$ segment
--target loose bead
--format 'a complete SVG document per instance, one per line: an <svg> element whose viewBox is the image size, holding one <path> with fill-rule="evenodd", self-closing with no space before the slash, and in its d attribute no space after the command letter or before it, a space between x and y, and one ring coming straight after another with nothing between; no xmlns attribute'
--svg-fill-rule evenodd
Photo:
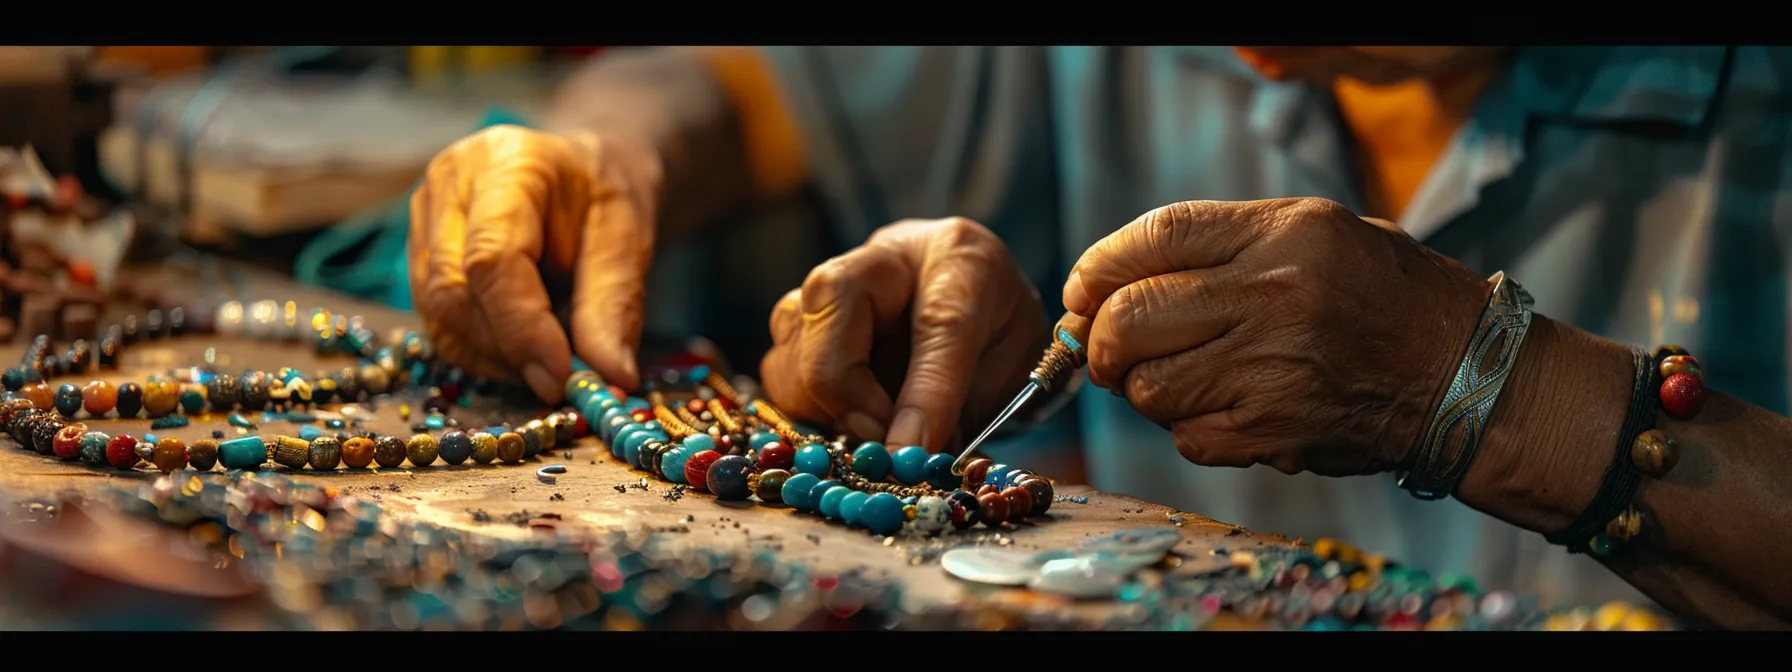
<svg viewBox="0 0 1792 672"><path fill-rule="evenodd" d="M1664 379L1677 375L1690 375L1703 380L1704 376L1701 366L1697 359L1689 355L1673 355L1662 360L1659 369Z"/></svg>
<svg viewBox="0 0 1792 672"><path fill-rule="evenodd" d="M818 509L824 517L838 520L842 517L841 506L847 496L855 492L849 488L838 484L825 491L819 499Z"/></svg>
<svg viewBox="0 0 1792 672"><path fill-rule="evenodd" d="M202 439L197 441L188 448L188 461L190 466L199 471L210 471L217 463L220 451L220 445L213 439Z"/></svg>
<svg viewBox="0 0 1792 672"><path fill-rule="evenodd" d="M956 490L946 497L951 524L954 528L962 530L970 528L982 520L979 501L976 496L963 490Z"/></svg>
<svg viewBox="0 0 1792 672"><path fill-rule="evenodd" d="M874 442L865 442L853 452L851 466L853 472L858 474L873 482L880 481L889 475L892 465L892 457L882 443Z"/></svg>
<svg viewBox="0 0 1792 672"><path fill-rule="evenodd" d="M781 501L798 511L805 512L814 510L815 503L809 496L814 487L822 481L813 474L803 473L794 473L786 479L781 490Z"/></svg>
<svg viewBox="0 0 1792 672"><path fill-rule="evenodd" d="M72 423L61 428L53 435L53 452L56 457L65 460L73 460L80 457L82 439L89 431L86 425L81 423Z"/></svg>
<svg viewBox="0 0 1792 672"><path fill-rule="evenodd" d="M1000 494L991 492L979 495L977 500L982 522L989 527L1000 527L1007 518L1010 508L1007 500L1003 498Z"/></svg>
<svg viewBox="0 0 1792 672"><path fill-rule="evenodd" d="M137 417L143 406L143 400L144 390L140 385L134 382L126 382L117 387L115 408L120 418L128 419Z"/></svg>
<svg viewBox="0 0 1792 672"><path fill-rule="evenodd" d="M757 474L754 491L754 495L763 502L771 504L781 503L782 501L784 487L790 477L790 473L782 469L768 469Z"/></svg>
<svg viewBox="0 0 1792 672"><path fill-rule="evenodd" d="M363 469L372 464L375 450L375 445L373 441L364 437L351 437L341 443L341 458L345 466L355 469Z"/></svg>
<svg viewBox="0 0 1792 672"><path fill-rule="evenodd" d="M973 490L983 484L988 471L996 463L986 458L977 458L966 464L962 476L961 487L967 490Z"/></svg>
<svg viewBox="0 0 1792 672"><path fill-rule="evenodd" d="M1655 478L1663 477L1672 470L1677 463L1678 457L1677 443L1662 430L1652 429L1639 434L1633 442L1631 449L1631 458L1633 463L1640 472Z"/></svg>
<svg viewBox="0 0 1792 672"><path fill-rule="evenodd" d="M839 516L840 520L850 526L857 526L862 525L860 516L862 507L870 495L864 492L856 491L850 491L842 498L839 505Z"/></svg>
<svg viewBox="0 0 1792 672"><path fill-rule="evenodd" d="M469 437L473 445L473 452L472 457L475 463L483 465L489 464L497 458L498 450L498 441L495 436L487 432L476 432Z"/></svg>
<svg viewBox="0 0 1792 672"><path fill-rule="evenodd" d="M107 447L111 438L104 433L91 431L83 436L80 446L80 460L89 465L97 466L107 462Z"/></svg>
<svg viewBox="0 0 1792 672"><path fill-rule="evenodd" d="M324 471L336 470L341 460L341 443L333 437L320 436L310 441L308 455L309 465L313 470Z"/></svg>
<svg viewBox="0 0 1792 672"><path fill-rule="evenodd" d="M397 468L403 464L406 456L406 446L404 441L393 436L382 436L374 440L374 461L381 468ZM518 455L520 461L520 437L518 443Z"/></svg>
<svg viewBox="0 0 1792 672"><path fill-rule="evenodd" d="M89 383L82 391L83 408L92 416L99 417L113 410L117 403L117 393L115 388L108 382L96 380Z"/></svg>
<svg viewBox="0 0 1792 672"><path fill-rule="evenodd" d="M145 387L143 397L143 409L149 418L158 418L172 413L178 405L179 388L175 383L165 382L150 382Z"/></svg>
<svg viewBox="0 0 1792 672"><path fill-rule="evenodd" d="M1025 519L1029 514L1033 505L1031 494L1023 488L1016 486L1009 486L998 493L1009 503L1009 512L1008 521L1017 523Z"/></svg>
<svg viewBox="0 0 1792 672"><path fill-rule="evenodd" d="M764 444L757 449L759 465L763 469L780 469L787 470L793 467L796 453L793 449L781 442L774 440Z"/></svg>
<svg viewBox="0 0 1792 672"><path fill-rule="evenodd" d="M1024 487L1031 496L1033 505L1029 513L1029 517L1036 517L1045 514L1051 506L1054 495L1054 489L1050 481L1037 476L1019 483L1020 487Z"/></svg>
<svg viewBox="0 0 1792 672"><path fill-rule="evenodd" d="M185 468L188 463L188 448L180 439L172 437L166 437L155 441L152 453L152 460L157 469L164 473L171 473Z"/></svg>
<svg viewBox="0 0 1792 672"><path fill-rule="evenodd" d="M406 442L406 455L412 467L425 467L433 465L439 454L438 442L434 437L427 434L416 434Z"/></svg>
<svg viewBox="0 0 1792 672"><path fill-rule="evenodd" d="M174 415L168 415L154 420L151 425L151 429L167 429L185 427L189 425L189 419L184 416Z"/></svg>
<svg viewBox="0 0 1792 672"><path fill-rule="evenodd" d="M1664 411L1671 417L1678 420L1690 420L1699 413L1706 401L1706 391L1701 379L1690 375L1681 374L1669 377L1663 382L1660 391L1660 400Z"/></svg>
<svg viewBox="0 0 1792 672"><path fill-rule="evenodd" d="M54 400L54 409L65 417L73 418L82 409L83 401L81 389L72 384L64 384L57 390Z"/></svg>
<svg viewBox="0 0 1792 672"><path fill-rule="evenodd" d="M812 474L821 478L828 477L832 469L832 461L825 447L819 444L810 443L797 450L794 460L794 469L799 472Z"/></svg>
<svg viewBox="0 0 1792 672"><path fill-rule="evenodd" d="M106 461L115 468L123 470L129 470L134 468L140 460L137 450L138 442L136 438L128 435L120 435L108 441L106 445Z"/></svg>
<svg viewBox="0 0 1792 672"><path fill-rule="evenodd" d="M310 445L308 441L290 436L281 435L275 437L271 447L272 460L280 465L293 470L304 469L309 461Z"/></svg>
<svg viewBox="0 0 1792 672"><path fill-rule="evenodd" d="M752 462L743 456L731 455L719 457L711 464L705 473L705 486L721 501L739 501L747 499L751 493L748 483L748 476L754 472Z"/></svg>
<svg viewBox="0 0 1792 672"><path fill-rule="evenodd" d="M1626 542L1636 537L1641 532L1644 521L1643 513L1634 508L1629 508L1610 521L1606 528L1606 534L1618 542Z"/></svg>
<svg viewBox="0 0 1792 672"><path fill-rule="evenodd" d="M439 450L441 459L449 465L459 465L465 462L473 453L472 441L467 434L461 431L450 431L441 436Z"/></svg>
<svg viewBox="0 0 1792 672"><path fill-rule="evenodd" d="M268 458L267 446L259 435L247 435L224 442L219 445L219 461L226 470L259 470Z"/></svg>
<svg viewBox="0 0 1792 672"><path fill-rule="evenodd" d="M314 440L322 436L322 431L316 427L307 425L300 427L298 436L301 439L308 441Z"/></svg>
<svg viewBox="0 0 1792 672"><path fill-rule="evenodd" d="M888 493L872 494L861 506L858 515L861 524L875 534L884 535L891 535L900 531L907 518L905 506L900 498Z"/></svg>
<svg viewBox="0 0 1792 672"><path fill-rule="evenodd" d="M906 485L916 485L925 481L928 476L927 462L930 456L924 447L916 446L907 446L897 450L891 457L892 463L891 472L898 481Z"/></svg>
<svg viewBox="0 0 1792 672"><path fill-rule="evenodd" d="M685 462L685 479L690 488L700 491L708 491L708 475L711 466L723 457L717 452L712 450L704 450L693 454Z"/></svg>

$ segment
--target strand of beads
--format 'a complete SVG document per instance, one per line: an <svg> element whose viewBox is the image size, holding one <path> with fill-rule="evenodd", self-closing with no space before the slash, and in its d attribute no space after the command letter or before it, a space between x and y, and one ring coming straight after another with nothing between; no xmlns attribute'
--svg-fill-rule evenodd
<svg viewBox="0 0 1792 672"><path fill-rule="evenodd" d="M1705 374L1699 361L1679 345L1663 345L1656 348L1650 360L1661 380L1655 396L1662 413L1675 420L1688 421L1696 418L1706 402ZM1635 436L1630 449L1630 462L1642 475L1657 480L1665 478L1678 463L1679 444L1664 430L1652 427ZM1644 531L1647 516L1639 506L1632 504L1611 519L1600 534L1595 534L1588 543L1588 551L1595 556L1609 556L1622 545L1640 536Z"/></svg>

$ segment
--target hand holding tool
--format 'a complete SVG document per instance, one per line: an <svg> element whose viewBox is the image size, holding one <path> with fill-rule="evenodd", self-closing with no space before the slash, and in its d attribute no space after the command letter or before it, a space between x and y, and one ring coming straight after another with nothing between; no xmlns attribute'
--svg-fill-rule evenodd
<svg viewBox="0 0 1792 672"><path fill-rule="evenodd" d="M1016 398L997 415L989 426L972 441L952 464L953 475L963 475L964 467L976 456L978 447L1036 394L1041 391L1052 392L1069 383L1074 374L1087 363L1087 343L1091 325L1090 320L1074 313L1066 313L1053 328L1053 338L1037 367L1028 376L1028 382Z"/></svg>

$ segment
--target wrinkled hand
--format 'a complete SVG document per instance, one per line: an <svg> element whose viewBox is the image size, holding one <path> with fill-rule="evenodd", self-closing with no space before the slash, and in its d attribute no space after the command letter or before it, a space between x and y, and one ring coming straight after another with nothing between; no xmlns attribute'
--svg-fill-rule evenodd
<svg viewBox="0 0 1792 672"><path fill-rule="evenodd" d="M917 444L935 452L960 439L966 425L988 418L1014 395L1045 345L1046 323L1040 296L1016 267L1000 239L979 224L961 218L903 221L880 229L863 246L814 268L802 287L787 294L772 313L771 326L774 344L762 363L762 380L772 400L797 418L827 424L865 439L883 439L890 448Z"/></svg>
<svg viewBox="0 0 1792 672"><path fill-rule="evenodd" d="M1183 202L1154 210L1094 245L1078 261L1064 291L1066 308L1094 319L1089 353L1091 382L1123 394L1140 413L1173 432L1176 448L1190 461L1201 465L1244 467L1262 463L1290 474L1306 470L1333 476L1375 473L1408 466L1412 449L1437 408L1484 307L1488 290L1485 281L1462 265L1428 249L1387 222L1363 220L1336 203L1316 198L1247 202Z"/></svg>
<svg viewBox="0 0 1792 672"><path fill-rule="evenodd" d="M635 354L642 326L644 279L651 262L658 183L656 159L644 144L593 135L557 135L507 125L484 130L454 144L433 159L412 202L409 265L414 303L443 356L477 376L501 379L522 378L541 399L557 403L570 370L573 344L584 361L610 381L632 388L639 382ZM551 301L543 273L572 277L571 344Z"/></svg>

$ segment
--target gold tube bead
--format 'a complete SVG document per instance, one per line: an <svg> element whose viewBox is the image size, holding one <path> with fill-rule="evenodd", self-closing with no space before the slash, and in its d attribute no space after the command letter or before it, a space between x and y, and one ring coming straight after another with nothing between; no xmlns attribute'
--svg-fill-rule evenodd
<svg viewBox="0 0 1792 672"><path fill-rule="evenodd" d="M308 464L310 455L310 442L294 437L281 435L276 437L271 446L272 458L275 462L290 469L303 469Z"/></svg>
<svg viewBox="0 0 1792 672"><path fill-rule="evenodd" d="M732 386L721 374L712 370L705 379L705 384L738 407L742 405L738 392Z"/></svg>

